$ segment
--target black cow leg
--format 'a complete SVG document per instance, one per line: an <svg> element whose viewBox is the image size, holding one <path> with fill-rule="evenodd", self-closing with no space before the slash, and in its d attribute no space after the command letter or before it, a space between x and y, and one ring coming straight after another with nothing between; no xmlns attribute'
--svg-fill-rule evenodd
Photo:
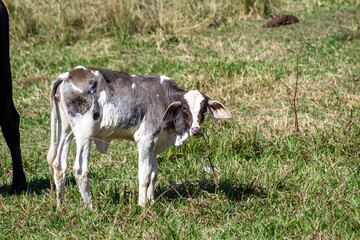
<svg viewBox="0 0 360 240"><path fill-rule="evenodd" d="M19 115L16 110L13 104L11 104L10 112L8 113L7 117L4 117L1 122L1 128L6 142L10 150L12 159L13 171L13 178L12 185L10 193L20 193L27 190L27 184L25 176L22 165L22 161L20 145L19 121L20 120Z"/></svg>

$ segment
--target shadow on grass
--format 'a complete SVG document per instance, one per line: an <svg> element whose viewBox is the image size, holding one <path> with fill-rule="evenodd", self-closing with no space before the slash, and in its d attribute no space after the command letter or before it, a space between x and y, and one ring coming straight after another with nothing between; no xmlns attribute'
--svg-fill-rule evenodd
<svg viewBox="0 0 360 240"><path fill-rule="evenodd" d="M260 197L262 198L267 196L267 192L266 189L259 187L254 185L255 179L253 182L246 184L237 183L229 179L224 180L219 182L219 186L218 188L212 180L202 179L204 180L188 181L177 184L170 184L167 186L161 186L156 189L156 196L160 196L160 198L164 198L170 201L182 198L195 198L203 193L217 194L221 197L227 198L232 201L245 201L249 198L255 197Z"/></svg>
<svg viewBox="0 0 360 240"><path fill-rule="evenodd" d="M11 190L11 185L5 184L1 186L0 187L0 195L5 196L5 195L9 195Z"/></svg>
<svg viewBox="0 0 360 240"><path fill-rule="evenodd" d="M47 191L50 190L50 180L47 176L46 178L41 178L33 179L28 182L28 193L32 194L30 193L42 194L43 191ZM11 185L6 184L1 186L0 187L0 195L4 196L9 195L10 195ZM70 182L72 185L76 184L75 178L72 176L67 178L67 182ZM55 190L55 185L54 188Z"/></svg>
<svg viewBox="0 0 360 240"><path fill-rule="evenodd" d="M257 197L263 198L267 196L267 190L254 184L255 180L247 184L237 183L229 179L224 180L219 182L219 189L212 180L202 179L204 180L187 181L180 183L171 183L158 186L155 191L155 198L161 200L172 201L184 198L196 199L200 195L205 193L214 194L218 194L220 197L228 199L232 201L246 201L248 198ZM119 186L115 184L108 190L103 192L104 195L108 196L109 200L116 204L122 203L123 204L128 204L130 198L138 198L138 192L134 189L127 189L126 186ZM32 193L41 194L45 191L49 191L50 187L50 182L49 178L40 178L38 179L32 179L29 183L29 192ZM11 185L4 185L0 186L0 195L6 196L10 193ZM71 176L66 179L72 185L76 185L75 177Z"/></svg>
<svg viewBox="0 0 360 240"><path fill-rule="evenodd" d="M222 198L238 202L247 200L247 199L255 197L266 198L268 194L267 190L254 184L255 180L253 182L245 184L237 183L229 179L224 180L219 182L219 189L212 180L203 179L203 180L188 181L181 183L171 183L159 186L155 190L155 199L159 200L172 201L179 200L184 198L189 199L194 199L203 194L218 194ZM108 196L109 200L116 204L122 203L123 204L128 204L130 198L138 198L138 192L134 189L127 189L126 186L122 188L115 185L107 191L103 193Z"/></svg>

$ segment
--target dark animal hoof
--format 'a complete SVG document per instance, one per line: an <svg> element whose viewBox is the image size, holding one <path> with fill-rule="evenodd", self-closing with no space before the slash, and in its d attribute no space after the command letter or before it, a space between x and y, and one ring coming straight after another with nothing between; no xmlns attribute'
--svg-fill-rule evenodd
<svg viewBox="0 0 360 240"><path fill-rule="evenodd" d="M277 27L285 25L287 25L299 22L298 18L292 15L278 15L274 17L274 18L263 25L263 28L270 28Z"/></svg>
<svg viewBox="0 0 360 240"><path fill-rule="evenodd" d="M23 183L13 183L12 185L9 193L12 195L13 194L21 194L23 192L27 191L28 185L26 182L21 182Z"/></svg>

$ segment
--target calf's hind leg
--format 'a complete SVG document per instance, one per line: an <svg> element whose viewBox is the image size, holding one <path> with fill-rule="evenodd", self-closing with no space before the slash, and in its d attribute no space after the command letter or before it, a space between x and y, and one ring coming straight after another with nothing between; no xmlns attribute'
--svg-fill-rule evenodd
<svg viewBox="0 0 360 240"><path fill-rule="evenodd" d="M54 173L54 179L56 188L57 198L57 203L58 207L60 206L63 198L63 193L65 188L66 178L67 160L69 148L73 135L70 127L67 127L59 136L57 154L55 159L52 165L53 165Z"/></svg>
<svg viewBox="0 0 360 240"><path fill-rule="evenodd" d="M47 157L49 168L53 167L53 179L50 180L51 188L52 190L53 186L54 181L55 182L57 198L57 206L60 207L63 198L63 194L65 186L66 179L67 159L69 147L73 136L71 128L68 119L66 115L63 111L59 111L57 103L56 106L56 111L59 112L57 125L58 129L57 144L57 150L56 155L54 161L53 158L55 153L53 140L55 133L55 108L52 109L52 113L51 139L51 143ZM50 173L52 172L50 169Z"/></svg>

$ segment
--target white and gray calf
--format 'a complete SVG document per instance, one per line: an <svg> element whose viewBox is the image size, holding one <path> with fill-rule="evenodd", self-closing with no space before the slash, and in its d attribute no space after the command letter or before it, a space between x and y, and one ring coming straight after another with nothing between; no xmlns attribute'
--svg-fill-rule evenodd
<svg viewBox="0 0 360 240"><path fill-rule="evenodd" d="M53 172L59 206L61 203L65 186L68 153L71 140L75 137L77 150L74 166L75 178L85 203L92 207L91 202L89 174L88 165L92 139L94 141L98 150L105 154L112 139L127 139L137 142L138 151L139 205L145 206L147 200L153 201L155 183L157 178L158 166L156 156L164 151L169 147L182 145L187 138L199 132L204 118L204 114L208 108L215 118L228 118L232 116L222 103L209 98L197 90L185 91L179 88L173 80L164 76L153 76L131 75L103 69L87 68L80 66L68 72L59 75L53 82L51 88L51 141L47 158L50 170ZM57 148L55 151L55 131L57 123Z"/></svg>

